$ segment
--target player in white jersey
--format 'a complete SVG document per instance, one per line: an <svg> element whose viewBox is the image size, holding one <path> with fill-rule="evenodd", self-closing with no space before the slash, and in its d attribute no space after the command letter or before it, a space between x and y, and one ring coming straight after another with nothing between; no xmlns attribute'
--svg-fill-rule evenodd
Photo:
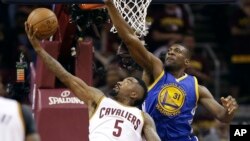
<svg viewBox="0 0 250 141"><path fill-rule="evenodd" d="M90 138L99 141L113 141L120 140L124 141L126 140L141 141L142 139L141 135L143 127L144 122L143 113L138 108L125 106L109 98L107 98L103 97L98 107L93 115L90 120L90 125L89 130L90 134Z"/></svg>
<svg viewBox="0 0 250 141"><path fill-rule="evenodd" d="M90 120L89 133L89 137L90 141L141 141L144 136L147 141L159 141L160 139L156 132L155 125L151 117L147 114L143 112L136 108L136 106L140 106L143 102L146 96L147 88L144 82L140 78L129 77L120 82L118 82L112 92L113 99L106 98L103 92L93 87L87 85L85 82L69 73L52 57L42 48L37 38L34 36L37 29L33 29L33 26L26 22L25 25L25 29L29 39L33 47L36 52L41 58L45 64L56 76L62 82L76 95L79 99L84 101L88 107L89 114Z"/></svg>
<svg viewBox="0 0 250 141"><path fill-rule="evenodd" d="M8 99L3 97L1 97L5 92L2 84L0 80L0 141L38 141L40 140L38 135L36 132L35 125L31 112L30 108L26 105L22 105L17 102L18 101Z"/></svg>

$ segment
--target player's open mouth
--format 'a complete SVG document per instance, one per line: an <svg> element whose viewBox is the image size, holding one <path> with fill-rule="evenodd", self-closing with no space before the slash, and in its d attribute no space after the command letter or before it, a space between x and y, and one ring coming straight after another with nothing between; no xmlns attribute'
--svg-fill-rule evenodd
<svg viewBox="0 0 250 141"><path fill-rule="evenodd" d="M166 61L174 61L174 58L170 57L168 57L167 56Z"/></svg>

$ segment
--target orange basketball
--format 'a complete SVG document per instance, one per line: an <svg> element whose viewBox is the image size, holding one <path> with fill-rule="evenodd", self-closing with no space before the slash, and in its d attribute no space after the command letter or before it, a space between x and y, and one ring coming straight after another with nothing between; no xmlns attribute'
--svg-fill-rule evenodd
<svg viewBox="0 0 250 141"><path fill-rule="evenodd" d="M36 8L38 9L34 9L29 15L27 21L28 24L32 26L34 30L37 29L36 36L40 40L49 38L51 36L57 31L58 27L58 21L56 16L54 12L49 9L45 8Z"/></svg>

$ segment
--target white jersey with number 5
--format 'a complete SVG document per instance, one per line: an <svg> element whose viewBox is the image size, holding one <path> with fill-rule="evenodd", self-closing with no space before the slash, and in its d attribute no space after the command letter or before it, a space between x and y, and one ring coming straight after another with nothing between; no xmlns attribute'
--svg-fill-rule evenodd
<svg viewBox="0 0 250 141"><path fill-rule="evenodd" d="M0 141L24 141L25 138L24 133L25 135L23 119L21 109L21 107L16 101L0 97Z"/></svg>
<svg viewBox="0 0 250 141"><path fill-rule="evenodd" d="M137 108L123 105L109 98L103 97L100 101L100 102L95 112L91 118L90 120L89 131L89 137L90 141L142 141L142 130L144 122L144 117L143 119L142 111Z"/></svg>

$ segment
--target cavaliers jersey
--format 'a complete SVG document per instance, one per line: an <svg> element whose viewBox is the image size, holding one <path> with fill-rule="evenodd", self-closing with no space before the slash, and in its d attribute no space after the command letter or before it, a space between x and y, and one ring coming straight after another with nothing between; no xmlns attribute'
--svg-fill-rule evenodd
<svg viewBox="0 0 250 141"><path fill-rule="evenodd" d="M156 126L158 135L159 135L162 141L195 141L199 139L192 135L192 129L191 125L196 108L198 99L198 84L197 79L193 76L185 74L182 78L177 79L171 74L163 71L160 75L155 81L148 89L148 95L145 101L145 111L150 114L150 116L154 119Z"/></svg>
<svg viewBox="0 0 250 141"><path fill-rule="evenodd" d="M20 104L13 100L8 99L1 97L0 98L0 141L24 141L25 139L24 121L22 116L21 108Z"/></svg>
<svg viewBox="0 0 250 141"><path fill-rule="evenodd" d="M100 102L95 112L91 118L90 120L89 131L89 137L90 141L142 141L142 129L144 124L144 120L142 111L137 108L123 105L109 98L103 97L100 101Z"/></svg>

